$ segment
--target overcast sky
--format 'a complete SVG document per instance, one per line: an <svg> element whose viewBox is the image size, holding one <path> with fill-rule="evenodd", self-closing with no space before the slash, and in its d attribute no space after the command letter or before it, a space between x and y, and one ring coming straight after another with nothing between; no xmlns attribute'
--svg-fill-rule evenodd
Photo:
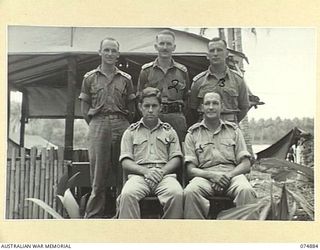
<svg viewBox="0 0 320 250"><path fill-rule="evenodd" d="M261 100L265 102L265 105L259 106L258 109L251 109L249 113L249 119L253 117L257 119L262 118L274 118L278 116L282 118L307 117L314 117L315 111L316 81L316 39L315 30L311 28L256 28L256 35L252 33L250 28L244 28L242 31L243 51L249 59L249 65L245 63L245 79L251 90L255 95L259 96ZM210 29L206 33L209 39L216 35L216 29Z"/></svg>

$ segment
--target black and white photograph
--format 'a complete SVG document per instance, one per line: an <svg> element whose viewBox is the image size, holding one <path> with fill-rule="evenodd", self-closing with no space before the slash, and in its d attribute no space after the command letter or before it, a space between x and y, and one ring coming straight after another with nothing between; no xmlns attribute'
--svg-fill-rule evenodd
<svg viewBox="0 0 320 250"><path fill-rule="evenodd" d="M315 208L315 135L317 47L316 29L312 27L228 27L159 26L147 27L7 25L7 121L6 175L4 207L6 221L27 220L80 220L85 224L90 218L97 221L150 220L172 219L182 221L256 221L260 221L314 222L317 215Z"/></svg>

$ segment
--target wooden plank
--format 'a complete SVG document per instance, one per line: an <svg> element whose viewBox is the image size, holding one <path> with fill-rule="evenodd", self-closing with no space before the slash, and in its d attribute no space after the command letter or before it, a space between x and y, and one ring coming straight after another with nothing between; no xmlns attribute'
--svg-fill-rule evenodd
<svg viewBox="0 0 320 250"><path fill-rule="evenodd" d="M53 166L54 171L53 178L54 176L53 191L53 207L57 212L57 204L56 200L57 198L56 194L57 196L57 192L58 176L58 161L56 158L54 161L54 168Z"/></svg>
<svg viewBox="0 0 320 250"><path fill-rule="evenodd" d="M77 73L77 58L74 56L70 56L68 59L68 83L67 81L68 86L67 97L68 95L67 102L67 111L65 123L65 159L70 160L72 160L73 148L74 126L74 119L75 101L76 95L75 97L77 81L76 77Z"/></svg>
<svg viewBox="0 0 320 250"><path fill-rule="evenodd" d="M36 160L35 163L35 174L34 183L35 181L34 190L34 198L40 198L40 178L41 164L41 160ZM33 207L32 218L34 219L38 219L39 217L39 208L38 206L34 204Z"/></svg>
<svg viewBox="0 0 320 250"><path fill-rule="evenodd" d="M49 153L49 163L50 168L49 181L49 203L48 203L50 207L53 207L54 191L54 158L54 149L55 148L51 147ZM53 218L50 216L49 214L49 218Z"/></svg>
<svg viewBox="0 0 320 250"><path fill-rule="evenodd" d="M16 159L16 149L14 148L12 149L11 166L10 183L10 196L9 213L9 219L13 219L14 204L15 198L14 200L15 190L15 177Z"/></svg>
<svg viewBox="0 0 320 250"><path fill-rule="evenodd" d="M25 188L25 163L26 153L25 148L21 148L20 153L20 178L19 199L19 218L21 219L25 218L23 217L24 211L24 202L25 196L24 198Z"/></svg>
<svg viewBox="0 0 320 250"><path fill-rule="evenodd" d="M49 193L50 185L49 187L50 181L50 164L49 157L46 157L45 171L45 189L44 200L46 204L49 204ZM44 212L44 218L47 219L48 219L48 213ZM48 152L50 151L46 150L46 156L50 153Z"/></svg>
<svg viewBox="0 0 320 250"><path fill-rule="evenodd" d="M29 181L29 197L31 198L35 198L34 194L35 192L35 173L36 165L37 149L36 147L32 147L31 149L30 156L30 168ZM29 206L28 218L32 219L33 217L33 209L34 205L31 201L28 202Z"/></svg>
<svg viewBox="0 0 320 250"><path fill-rule="evenodd" d="M8 159L7 160L6 180L6 217L4 218L9 219L9 215L10 201L10 182L11 170L10 172L11 168L11 163L12 161Z"/></svg>
<svg viewBox="0 0 320 250"><path fill-rule="evenodd" d="M19 202L20 194L19 196L20 188L20 171L21 173L20 166L20 160L17 160L16 163L15 180L15 191L14 200L15 198L14 205L14 213L13 215L14 219L18 219L19 217Z"/></svg>
<svg viewBox="0 0 320 250"><path fill-rule="evenodd" d="M30 159L27 159L26 161L25 178L24 199L25 198L29 198L29 191L30 173ZM29 202L24 200L23 218L26 219L28 218L28 216Z"/></svg>
<svg viewBox="0 0 320 250"><path fill-rule="evenodd" d="M41 164L40 181L40 198L43 202L44 201L45 195L45 179L46 161L46 148L42 148L41 151ZM39 211L39 218L44 218L44 211L45 210L41 209Z"/></svg>
<svg viewBox="0 0 320 250"><path fill-rule="evenodd" d="M59 184L60 179L63 175L64 161L64 149L63 147L59 147L58 150L58 177L57 181ZM58 203L57 212L58 210L61 215L63 211L63 207L60 205L59 204L61 203Z"/></svg>
<svg viewBox="0 0 320 250"><path fill-rule="evenodd" d="M64 149L63 147L59 147L58 150L58 183L63 174L64 160Z"/></svg>

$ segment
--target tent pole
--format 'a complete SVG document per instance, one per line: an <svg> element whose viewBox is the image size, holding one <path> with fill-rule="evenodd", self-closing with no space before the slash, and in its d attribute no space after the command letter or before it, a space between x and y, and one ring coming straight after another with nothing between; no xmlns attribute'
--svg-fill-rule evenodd
<svg viewBox="0 0 320 250"><path fill-rule="evenodd" d="M65 154L64 156L66 160L72 160L73 148L74 123L74 117L75 101L76 83L77 65L77 61L76 57L69 57L68 60L68 69L67 82L68 86L67 95L68 95L67 102L67 111L65 125Z"/></svg>
<svg viewBox="0 0 320 250"><path fill-rule="evenodd" d="M22 96L21 113L21 117L20 124L21 122L20 131L20 147L22 148L24 147L25 137L25 131L26 115L26 95L24 91L22 91Z"/></svg>

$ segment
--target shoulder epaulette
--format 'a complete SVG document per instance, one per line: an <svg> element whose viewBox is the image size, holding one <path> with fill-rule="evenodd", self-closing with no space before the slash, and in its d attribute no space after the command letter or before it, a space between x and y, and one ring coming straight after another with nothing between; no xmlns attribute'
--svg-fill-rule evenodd
<svg viewBox="0 0 320 250"><path fill-rule="evenodd" d="M174 65L179 69L184 72L187 72L187 67L179 63L175 62L175 64Z"/></svg>
<svg viewBox="0 0 320 250"><path fill-rule="evenodd" d="M144 69L148 68L154 65L154 64L153 60L152 62L147 63L142 66L141 68Z"/></svg>
<svg viewBox="0 0 320 250"><path fill-rule="evenodd" d="M193 133L193 131L199 128L201 124L200 122L193 124L190 128L189 126L188 132Z"/></svg>
<svg viewBox="0 0 320 250"><path fill-rule="evenodd" d="M194 82L198 80L204 76L206 76L204 75L208 72L206 71L204 71L200 73L193 78L193 80Z"/></svg>
<svg viewBox="0 0 320 250"><path fill-rule="evenodd" d="M243 74L242 76L238 71L230 69L231 72L235 74L241 78L243 78Z"/></svg>
<svg viewBox="0 0 320 250"><path fill-rule="evenodd" d="M240 127L237 125L239 124L237 124L233 122L228 121L224 121L225 125L230 126L235 130Z"/></svg>
<svg viewBox="0 0 320 250"><path fill-rule="evenodd" d="M88 72L84 75L84 78L88 77L88 76L93 74L93 73L97 72L97 69L94 69Z"/></svg>
<svg viewBox="0 0 320 250"><path fill-rule="evenodd" d="M172 128L172 126L168 123L164 122L161 124L164 129L168 130Z"/></svg>
<svg viewBox="0 0 320 250"><path fill-rule="evenodd" d="M129 126L129 128L128 129L132 131L138 128L140 123L140 121L133 123Z"/></svg>
<svg viewBox="0 0 320 250"><path fill-rule="evenodd" d="M119 69L119 73L123 76L130 80L132 79L131 75L130 75L127 73L120 70Z"/></svg>

